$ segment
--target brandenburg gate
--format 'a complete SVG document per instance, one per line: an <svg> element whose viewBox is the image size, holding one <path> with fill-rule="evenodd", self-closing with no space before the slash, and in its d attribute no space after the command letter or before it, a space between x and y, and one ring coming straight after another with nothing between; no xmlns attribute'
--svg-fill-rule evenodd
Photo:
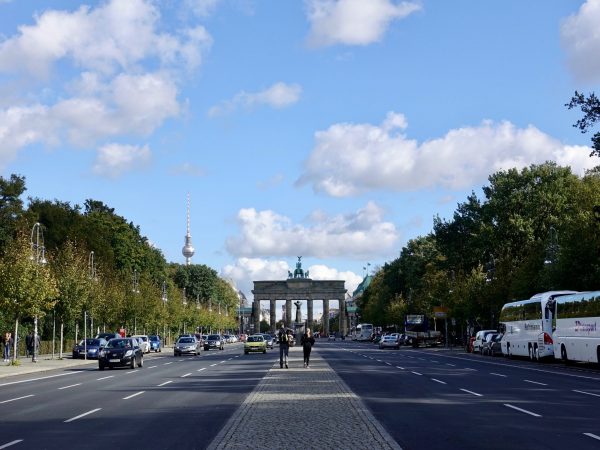
<svg viewBox="0 0 600 450"><path fill-rule="evenodd" d="M327 336L329 332L329 300L335 300L339 301L339 309L340 331L344 337L347 333L347 320L345 308L345 296L346 292L344 280L312 280L309 276L309 271L304 272L301 266L301 257L300 255L293 274L288 271L288 280L276 281L254 281L252 313L254 324L254 330L260 330L260 302L268 299L270 308L270 321L271 331L275 333L276 321L276 300L285 300L285 326L293 328L292 313L292 301L307 300L307 327L314 331L313 302L323 300L323 331Z"/></svg>

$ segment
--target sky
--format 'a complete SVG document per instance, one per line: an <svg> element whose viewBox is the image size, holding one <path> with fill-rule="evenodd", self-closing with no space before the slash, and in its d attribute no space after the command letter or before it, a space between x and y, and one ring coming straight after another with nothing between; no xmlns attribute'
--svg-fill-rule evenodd
<svg viewBox="0 0 600 450"><path fill-rule="evenodd" d="M0 0L0 175L18 174L26 177L26 196L81 205L88 199L100 200L137 226L170 262L184 263L187 195L190 199L190 231L195 251L192 263L209 265L251 298L252 280L284 280L300 256L312 279L343 279L350 294L366 274L397 257L408 240L431 232L435 215L447 219L472 191L479 195L492 172L553 160L579 174L599 163L590 156L590 137L571 126L582 114L564 107L575 91L598 92L600 77L600 0L507 0L500 2L433 0L408 1L386 0L121 0L84 2L71 0Z"/></svg>

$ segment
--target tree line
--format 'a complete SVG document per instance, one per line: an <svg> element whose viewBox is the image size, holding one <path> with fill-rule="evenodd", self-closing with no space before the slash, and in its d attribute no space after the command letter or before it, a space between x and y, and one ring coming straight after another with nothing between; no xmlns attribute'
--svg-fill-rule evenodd
<svg viewBox="0 0 600 450"><path fill-rule="evenodd" d="M89 199L81 206L59 201L29 198L26 207L22 198L26 190L25 177L13 174L8 178L0 177L0 328L23 336L32 329L34 319L38 318L39 332L47 340L58 329L61 335L73 339L77 333L82 336L84 326L89 329L112 331L124 328L130 333L182 333L185 327L189 333L199 326L208 329L237 329L236 311L239 304L238 293L232 285L219 277L215 270L203 264L184 265L167 262L160 250L153 246L136 225L115 213L114 209L100 201Z"/></svg>

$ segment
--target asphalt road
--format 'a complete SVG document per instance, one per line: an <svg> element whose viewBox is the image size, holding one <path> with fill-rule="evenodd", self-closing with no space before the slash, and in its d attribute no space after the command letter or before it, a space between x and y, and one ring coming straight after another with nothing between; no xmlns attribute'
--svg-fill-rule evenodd
<svg viewBox="0 0 600 450"><path fill-rule="evenodd" d="M319 351L348 385L367 405L374 415L404 450L469 449L600 449L600 371L587 367L565 367L559 364L538 363L454 352L441 349L415 349L404 347L399 350L380 350L373 344L337 341L319 343Z"/></svg>
<svg viewBox="0 0 600 450"><path fill-rule="evenodd" d="M222 351L202 352L201 356L175 357L171 353L149 354L144 357L144 367L133 370L127 368L99 371L95 365L9 378L0 382L0 450L9 444L11 448L34 449L63 449L67 448L88 449L122 448L137 449L198 449L205 448L272 365L278 355L272 349L266 354L243 355L242 344L230 344Z"/></svg>

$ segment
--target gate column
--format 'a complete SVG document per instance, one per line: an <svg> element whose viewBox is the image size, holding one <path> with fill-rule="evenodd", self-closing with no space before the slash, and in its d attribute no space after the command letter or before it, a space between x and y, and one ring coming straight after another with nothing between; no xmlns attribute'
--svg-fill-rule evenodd
<svg viewBox="0 0 600 450"><path fill-rule="evenodd" d="M276 300L272 298L270 300L270 329L273 334L275 333L276 329Z"/></svg>
<svg viewBox="0 0 600 450"><path fill-rule="evenodd" d="M311 329L312 332L314 332L313 325L313 300L308 298L307 303L307 327Z"/></svg>
<svg viewBox="0 0 600 450"><path fill-rule="evenodd" d="M323 314L322 318L323 326L323 330L327 338L329 335L329 300L325 299L323 301Z"/></svg>
<svg viewBox="0 0 600 450"><path fill-rule="evenodd" d="M286 311L286 321L285 326L289 328L293 327L292 326L293 319L292 318L292 300L290 299L286 299L286 305L285 303Z"/></svg>
<svg viewBox="0 0 600 450"><path fill-rule="evenodd" d="M254 299L253 304L254 327L253 333L259 333L260 331L260 300L255 300Z"/></svg>

